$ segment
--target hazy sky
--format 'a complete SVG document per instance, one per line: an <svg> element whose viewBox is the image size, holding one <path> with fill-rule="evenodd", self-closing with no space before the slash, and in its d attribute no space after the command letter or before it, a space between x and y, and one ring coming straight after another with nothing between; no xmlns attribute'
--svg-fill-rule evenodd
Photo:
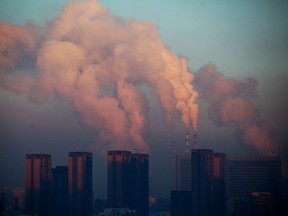
<svg viewBox="0 0 288 216"><path fill-rule="evenodd" d="M252 101L261 111L261 118L269 122L277 130L276 135L281 147L281 153L287 162L287 147L288 139L287 135L288 103L287 89L288 77L288 1L280 0L231 1L227 0L214 1L210 0L204 1L178 0L139 1L131 0L101 0L101 5L108 8L112 16L122 17L126 20L132 19L155 23L162 39L168 50L187 59L191 72L196 72L207 63L213 63L225 77L232 77L239 80L248 77L255 78L258 82L257 90L258 98ZM0 149L0 186L24 186L25 168L25 153L52 153L53 166L67 164L67 151L93 151L96 134L93 127L88 127L83 122L78 111L74 109L70 102L60 97L52 97L46 103L39 105L29 102L26 95L12 93L5 90L0 85ZM145 93L149 101L149 112L152 128L144 134L150 150L150 174L152 185L152 192L160 196L168 196L171 178L170 167L171 141L175 140L178 152L184 152L185 129L178 114L173 131L165 125L164 115L155 96L149 88ZM27 21L44 28L56 18L65 4L74 1L54 0L27 0L23 1L15 0L0 0L0 21L23 26ZM209 148L229 154L257 154L257 149L241 142L234 137L235 129L227 127L216 127L208 117L207 112L208 104L199 99L199 144L204 148ZM94 185L96 197L105 197L106 165L105 159L95 152L94 157ZM5 47L3 43L0 38L0 46ZM158 172L164 172L160 179Z"/></svg>

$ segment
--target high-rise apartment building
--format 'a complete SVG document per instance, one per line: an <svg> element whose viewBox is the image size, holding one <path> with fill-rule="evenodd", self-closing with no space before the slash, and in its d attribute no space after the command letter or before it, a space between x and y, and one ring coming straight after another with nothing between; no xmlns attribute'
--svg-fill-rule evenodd
<svg viewBox="0 0 288 216"><path fill-rule="evenodd" d="M213 164L213 215L216 216L225 216L226 214L226 182L225 184L226 178L226 163L225 154L223 153L214 153Z"/></svg>
<svg viewBox="0 0 288 216"><path fill-rule="evenodd" d="M185 154L181 155L177 155L176 158L176 190L179 191L191 191L191 155L189 154Z"/></svg>
<svg viewBox="0 0 288 216"><path fill-rule="evenodd" d="M171 216L189 216L193 215L192 212L192 191L171 191L171 206L170 213L171 211Z"/></svg>
<svg viewBox="0 0 288 216"><path fill-rule="evenodd" d="M205 149L193 149L191 155L177 155L176 160L176 191L171 191L171 215L190 215L194 214L199 215L204 215L225 216L226 212L226 189L225 184L226 172L225 153L215 153L211 150ZM184 212L183 208L188 210Z"/></svg>
<svg viewBox="0 0 288 216"><path fill-rule="evenodd" d="M50 216L51 202L51 156L47 154L27 154L26 157L26 210L27 214L33 214L41 216Z"/></svg>
<svg viewBox="0 0 288 216"><path fill-rule="evenodd" d="M258 157L228 157L227 164L227 196L236 198L246 198L251 195L252 192L269 192L273 195L280 196L281 188L281 161L279 157L267 156L260 156Z"/></svg>
<svg viewBox="0 0 288 216"><path fill-rule="evenodd" d="M108 206L112 208L129 207L130 203L131 194L131 190L129 190L131 185L130 171L131 159L131 152L127 151L108 151L107 161L108 165Z"/></svg>
<svg viewBox="0 0 288 216"><path fill-rule="evenodd" d="M191 158L191 183L192 201L191 206L192 204L192 215L203 216L211 216L213 213L213 165L214 155L212 150L206 149L192 149Z"/></svg>
<svg viewBox="0 0 288 216"><path fill-rule="evenodd" d="M149 155L147 154L142 154L138 153L140 154L132 154L131 161L131 190L132 188L131 195L132 195L131 200L131 208L136 210L137 214L140 216L148 216L149 214L148 208L149 204Z"/></svg>
<svg viewBox="0 0 288 216"><path fill-rule="evenodd" d="M281 192L281 162L280 157L274 156L260 156L256 157L227 157L227 180L226 184L227 196L227 214L234 213L236 208L242 210L242 206L250 200L252 192L268 193L277 200L280 196Z"/></svg>
<svg viewBox="0 0 288 216"><path fill-rule="evenodd" d="M136 211L138 216L148 216L149 180L149 156L146 154L133 154L129 151L117 150L108 151L107 159L108 165L108 206L111 208L129 208Z"/></svg>
<svg viewBox="0 0 288 216"><path fill-rule="evenodd" d="M55 216L59 216L68 215L68 167L66 166L55 166L57 167L52 169L52 215Z"/></svg>
<svg viewBox="0 0 288 216"><path fill-rule="evenodd" d="M69 216L92 216L92 153L88 152L69 152L68 155L68 198Z"/></svg>

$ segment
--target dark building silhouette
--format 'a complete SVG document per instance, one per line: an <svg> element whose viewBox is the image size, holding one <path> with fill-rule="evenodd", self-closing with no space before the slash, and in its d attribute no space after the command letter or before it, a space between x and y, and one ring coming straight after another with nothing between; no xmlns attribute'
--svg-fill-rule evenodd
<svg viewBox="0 0 288 216"><path fill-rule="evenodd" d="M59 216L68 215L68 167L66 166L55 166L57 167L52 169L52 210L53 216Z"/></svg>
<svg viewBox="0 0 288 216"><path fill-rule="evenodd" d="M129 190L131 185L130 172L131 156L131 152L127 151L108 151L107 161L108 165L108 207L112 208L129 207L130 204L131 190Z"/></svg>
<svg viewBox="0 0 288 216"><path fill-rule="evenodd" d="M201 149L192 149L192 156L187 155L177 155L176 162L176 191L171 191L171 215L204 215L225 216L226 212L226 185L225 187L226 172L225 153L215 153L211 150ZM187 208L187 212L183 210ZM190 199L188 197L190 193ZM193 204L192 201L192 196L193 198Z"/></svg>
<svg viewBox="0 0 288 216"><path fill-rule="evenodd" d="M148 205L149 207L149 155L147 154L132 154L131 161L131 186L130 186L132 190L131 193L131 209L135 209L138 215L141 216L148 216L149 212Z"/></svg>
<svg viewBox="0 0 288 216"><path fill-rule="evenodd" d="M185 154L183 155L177 155L176 158L176 190L179 191L190 191L191 189L191 155L189 154Z"/></svg>
<svg viewBox="0 0 288 216"><path fill-rule="evenodd" d="M212 150L206 149L192 149L191 160L191 181L192 203L192 215L203 216L209 216L213 215L213 163L214 155Z"/></svg>
<svg viewBox="0 0 288 216"><path fill-rule="evenodd" d="M189 138L189 134L188 130L186 130L185 139L186 137L185 148L185 154L182 154L176 155L176 162L175 166L176 170L175 177L175 185L176 191L190 191L191 189L191 156ZM194 145L197 145L197 136L194 135ZM175 146L173 151L175 152ZM196 140L195 138L196 136Z"/></svg>
<svg viewBox="0 0 288 216"><path fill-rule="evenodd" d="M264 216L270 216L279 215L278 213L277 215L276 202L275 197L270 193L266 192L260 193L262 192L254 192L251 194L251 198L249 202L250 204L250 214L251 216L255 215ZM283 213L285 212L280 212Z"/></svg>
<svg viewBox="0 0 288 216"><path fill-rule="evenodd" d="M3 204L3 208L2 209L0 208L1 213L3 210L4 215L15 215L24 214L25 212L25 189L14 187L2 187L4 188L0 188L0 202L4 203Z"/></svg>
<svg viewBox="0 0 288 216"><path fill-rule="evenodd" d="M69 216L92 216L92 153L86 152L69 152L68 155L68 195L68 200Z"/></svg>
<svg viewBox="0 0 288 216"><path fill-rule="evenodd" d="M267 156L257 157L228 157L227 162L227 181L226 185L227 195L227 215L233 213L238 213L245 210L246 214L242 214L247 216L251 209L249 209L250 204L249 203L251 199L251 194L254 192L259 192L263 195L263 192L272 195L268 197L274 197L277 202L281 194L281 161L279 157ZM262 196L259 199L264 197Z"/></svg>
<svg viewBox="0 0 288 216"><path fill-rule="evenodd" d="M98 215L100 213L104 211L104 210L107 206L107 200L105 199L95 199L94 206L94 210L93 214L94 214Z"/></svg>
<svg viewBox="0 0 288 216"><path fill-rule="evenodd" d="M107 159L108 165L108 207L113 208L128 208L136 210L138 216L147 216L148 214L149 183L149 156L146 154L133 154L129 151L116 150L112 151L108 151Z"/></svg>
<svg viewBox="0 0 288 216"><path fill-rule="evenodd" d="M14 188L13 191L13 207L14 211L18 212L19 214L24 213L25 213L25 189L19 188Z"/></svg>
<svg viewBox="0 0 288 216"><path fill-rule="evenodd" d="M192 192L190 191L171 191L171 216L189 216L193 215L192 212Z"/></svg>
<svg viewBox="0 0 288 216"><path fill-rule="evenodd" d="M158 215L159 212L163 213L159 215L165 215L166 212L168 216L169 215L171 208L171 198L165 197L161 197L157 198L153 196L150 196L149 199L149 209L150 215Z"/></svg>
<svg viewBox="0 0 288 216"><path fill-rule="evenodd" d="M226 177L226 165L225 154L223 153L214 153L213 164L213 215L216 216L225 216L226 214L226 183L225 185Z"/></svg>
<svg viewBox="0 0 288 216"><path fill-rule="evenodd" d="M51 156L47 154L27 154L26 157L26 210L27 214L37 214L40 216L50 216L51 204Z"/></svg>

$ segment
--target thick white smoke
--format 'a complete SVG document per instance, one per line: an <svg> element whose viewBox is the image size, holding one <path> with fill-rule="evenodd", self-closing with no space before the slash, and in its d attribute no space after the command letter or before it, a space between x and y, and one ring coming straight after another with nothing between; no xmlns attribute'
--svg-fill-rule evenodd
<svg viewBox="0 0 288 216"><path fill-rule="evenodd" d="M154 24L133 20L126 20L120 17L111 16L106 8L102 7L97 0L69 3L57 18L50 23L44 33L39 34L33 26L17 26L6 24L0 24L0 51L1 55L0 64L0 85L8 91L27 94L28 99L36 103L44 103L50 96L57 95L69 100L81 115L83 122L97 131L98 145L105 144L110 144L110 148L123 148L138 151L148 151L148 146L143 135L150 125L148 115L149 107L147 98L139 86L144 85L149 86L158 98L165 115L168 124L173 124L176 110L180 112L182 120L187 129L192 124L194 130L197 129L198 106L195 102L198 95L191 84L193 80L193 74L189 72L187 60L176 55L168 50L163 43Z"/></svg>

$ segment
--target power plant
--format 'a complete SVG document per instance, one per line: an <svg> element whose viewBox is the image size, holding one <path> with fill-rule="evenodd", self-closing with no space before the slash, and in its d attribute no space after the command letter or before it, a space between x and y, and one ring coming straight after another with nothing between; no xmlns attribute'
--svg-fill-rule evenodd
<svg viewBox="0 0 288 216"><path fill-rule="evenodd" d="M188 156L191 152L190 152L191 150L189 140L189 133L188 129L186 129L185 138L186 138L185 147L185 152ZM193 148L196 149L198 148L198 134L195 132L193 136Z"/></svg>

